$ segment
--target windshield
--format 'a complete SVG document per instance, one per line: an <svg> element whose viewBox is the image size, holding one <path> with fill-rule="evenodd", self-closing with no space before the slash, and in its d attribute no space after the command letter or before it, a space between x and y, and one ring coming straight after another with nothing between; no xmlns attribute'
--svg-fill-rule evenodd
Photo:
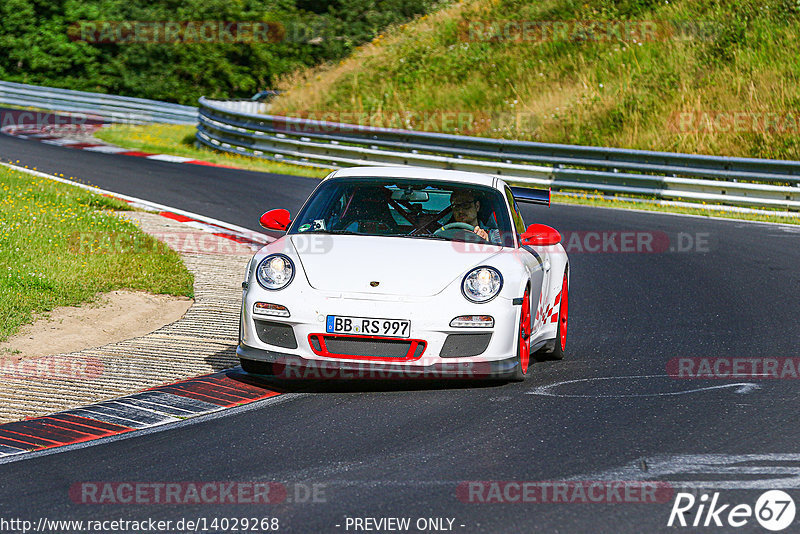
<svg viewBox="0 0 800 534"><path fill-rule="evenodd" d="M504 198L500 192L489 187L433 181L390 178L352 178L348 179L334 179L323 183L315 192L293 222L288 233L335 233L361 235L435 239L487 243L502 246L513 246L511 226Z"/></svg>

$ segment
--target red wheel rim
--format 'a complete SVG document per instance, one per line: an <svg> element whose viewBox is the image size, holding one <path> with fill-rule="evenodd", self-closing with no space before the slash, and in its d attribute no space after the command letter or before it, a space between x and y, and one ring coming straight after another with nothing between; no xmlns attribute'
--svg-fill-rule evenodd
<svg viewBox="0 0 800 534"><path fill-rule="evenodd" d="M530 337L531 321L529 291L527 288L523 298L519 332L519 341L520 363L523 374L527 372L530 356Z"/></svg>
<svg viewBox="0 0 800 534"><path fill-rule="evenodd" d="M559 315L560 340L560 344L562 352L565 350L566 345L568 310L568 279L566 273L565 274L563 280L561 299L561 303Z"/></svg>

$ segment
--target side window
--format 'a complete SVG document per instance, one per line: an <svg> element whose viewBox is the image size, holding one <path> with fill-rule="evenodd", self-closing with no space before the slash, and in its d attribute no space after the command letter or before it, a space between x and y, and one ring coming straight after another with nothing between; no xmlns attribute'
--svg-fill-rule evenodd
<svg viewBox="0 0 800 534"><path fill-rule="evenodd" d="M505 188L505 192L511 211L513 223L517 234L521 234L525 232L526 227L517 205L515 201L512 193L509 187L507 185Z"/></svg>

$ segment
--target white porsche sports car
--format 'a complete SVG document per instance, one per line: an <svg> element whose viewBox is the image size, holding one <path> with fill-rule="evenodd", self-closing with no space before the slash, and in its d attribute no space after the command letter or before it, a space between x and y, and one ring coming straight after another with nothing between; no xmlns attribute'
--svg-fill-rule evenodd
<svg viewBox="0 0 800 534"><path fill-rule="evenodd" d="M243 289L238 354L244 371L287 378L368 378L439 377L523 379L532 359L562 359L566 345L568 309L569 265L559 232L542 224L525 226L517 205L518 201L549 205L550 191L511 187L498 177L464 172L402 167L364 167L336 170L320 183L294 219L283 209L270 210L261 217L262 227L287 234L259 250L248 264Z"/></svg>

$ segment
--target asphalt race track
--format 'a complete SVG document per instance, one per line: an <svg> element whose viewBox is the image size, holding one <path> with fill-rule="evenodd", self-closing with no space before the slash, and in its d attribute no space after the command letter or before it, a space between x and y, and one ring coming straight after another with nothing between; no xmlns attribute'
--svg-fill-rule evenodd
<svg viewBox="0 0 800 534"><path fill-rule="evenodd" d="M522 207L526 221L552 225L564 234L571 260L570 319L566 360L534 364L525 382L505 385L442 383L321 385L309 391L295 391L217 416L0 465L0 518L171 520L206 518L211 532L227 531L210 523L213 518L278 518L281 532L358 532L353 518L411 518L411 533L420 518L445 518L441 527L457 532L644 532L693 530L667 526L675 494L654 503L584 502L471 502L488 493L465 499L464 488L471 481L660 481L677 493L687 486L707 485L700 493L720 492L720 502L753 505L765 489L784 489L800 503L799 394L796 379L675 379L668 376L668 362L674 358L701 357L747 358L800 357L800 228L573 206L555 205L550 208ZM266 209L284 207L295 213L318 180L219 168L184 165L68 149L0 135L0 157L48 172L57 172L108 189L260 230L257 219ZM88 504L75 497L74 485L87 481L153 483L234 481L284 484L287 498L271 504ZM662 246L656 252L615 252L622 232L644 232ZM741 531L766 532L753 517ZM696 530L730 531L714 526Z"/></svg>

